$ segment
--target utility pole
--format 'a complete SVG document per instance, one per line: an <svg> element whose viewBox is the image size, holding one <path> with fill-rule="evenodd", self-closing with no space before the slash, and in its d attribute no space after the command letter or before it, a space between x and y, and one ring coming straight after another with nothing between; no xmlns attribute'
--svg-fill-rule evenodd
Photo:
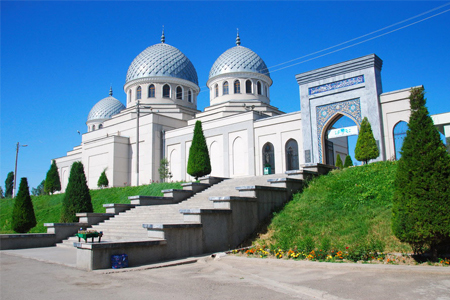
<svg viewBox="0 0 450 300"><path fill-rule="evenodd" d="M17 173L17 167L18 159L19 147L26 147L29 145L20 145L19 142L17 142L16 149L15 170L14 173L13 192L12 193L12 198L14 198L16 193L16 189Z"/></svg>

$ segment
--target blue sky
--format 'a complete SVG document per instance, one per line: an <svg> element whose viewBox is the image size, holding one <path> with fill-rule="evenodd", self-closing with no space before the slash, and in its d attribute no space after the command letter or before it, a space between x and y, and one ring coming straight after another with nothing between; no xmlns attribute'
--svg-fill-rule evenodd
<svg viewBox="0 0 450 300"><path fill-rule="evenodd" d="M450 111L450 12L432 16L450 9L449 5L353 42L359 42L393 30L399 30L346 49L307 61L312 58L352 44L348 44L279 66L277 65L356 38L447 4L447 1L319 1L315 2L295 1L273 2L268 1L224 2L216 1L206 2L198 1L164 2L151 1L125 2L116 1L78 2L37 1L33 2L1 1L1 150L0 183L3 187L7 173L14 170L16 142L29 145L19 151L18 177L28 177L30 188L38 185L45 177L52 159L63 156L82 141L76 130L86 132L86 118L93 105L106 96L112 83L115 98L125 103L123 87L127 70L133 59L148 46L159 43L163 24L165 26L166 42L180 49L192 62L197 70L201 91L198 101L198 109L203 110L209 103L209 95L206 88L209 70L219 55L235 45L236 28L239 28L242 45L258 53L270 68L273 84L271 88L271 104L286 112L298 111L300 107L298 86L295 79L296 74L373 53L377 54L384 62L382 71L383 91L387 92L423 84L427 93L429 112L435 114ZM432 17L403 29L398 28L428 17Z"/></svg>

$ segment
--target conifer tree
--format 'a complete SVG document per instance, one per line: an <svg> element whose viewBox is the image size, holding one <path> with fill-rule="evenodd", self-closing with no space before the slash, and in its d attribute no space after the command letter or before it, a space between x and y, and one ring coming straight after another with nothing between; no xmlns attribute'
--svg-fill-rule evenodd
<svg viewBox="0 0 450 300"><path fill-rule="evenodd" d="M355 149L355 158L359 161L364 161L366 165L369 160L377 158L379 155L379 150L376 143L370 124L366 116L363 120L362 120Z"/></svg>
<svg viewBox="0 0 450 300"><path fill-rule="evenodd" d="M339 154L337 154L337 157L335 165L336 167L342 170L343 169L343 165L342 160Z"/></svg>
<svg viewBox="0 0 450 300"><path fill-rule="evenodd" d="M14 171L13 173L12 171L7 174L7 177L5 181L5 198L9 198L12 197L13 186L14 182Z"/></svg>
<svg viewBox="0 0 450 300"><path fill-rule="evenodd" d="M3 199L4 197L3 189L0 185L0 199Z"/></svg>
<svg viewBox="0 0 450 300"><path fill-rule="evenodd" d="M59 191L61 190L61 186L60 179L57 167L55 160L52 160L52 163L50 168L46 176L44 188L45 193L49 194L53 194L55 191Z"/></svg>
<svg viewBox="0 0 450 300"><path fill-rule="evenodd" d="M15 199L13 211L12 216L12 228L15 232L22 233L26 233L32 228L36 226L36 220L33 206L31 198L29 193L29 189L28 185L27 178L21 178L21 180L18 193Z"/></svg>
<svg viewBox="0 0 450 300"><path fill-rule="evenodd" d="M97 186L100 187L107 187L109 184L108 177L107 179L106 172L106 168L101 174L97 183Z"/></svg>
<svg viewBox="0 0 450 300"><path fill-rule="evenodd" d="M83 165L81 162L74 162L72 165L69 177L69 181L66 190L62 208L61 222L76 222L77 220L76 213L85 212L93 212L93 208L89 191L86 181Z"/></svg>
<svg viewBox="0 0 450 300"><path fill-rule="evenodd" d="M353 166L353 163L350 155L347 155L345 159L344 166L344 168L349 168L347 167Z"/></svg>
<svg viewBox="0 0 450 300"><path fill-rule="evenodd" d="M167 159L166 158L162 158L160 162L160 166L158 169L158 170L160 177L161 182L164 182L168 177L169 179L173 176L172 175L169 169L169 163Z"/></svg>
<svg viewBox="0 0 450 300"><path fill-rule="evenodd" d="M199 177L207 175L211 173L211 167L209 154L202 128L201 121L197 121L195 125L193 138L191 146L189 152L189 156L187 168L187 173L194 177L197 181Z"/></svg>
<svg viewBox="0 0 450 300"><path fill-rule="evenodd" d="M416 253L427 246L435 257L439 246L450 247L450 157L436 129L425 105L424 88L420 87L411 90L410 99L411 113L407 131L401 151L401 157L398 163L398 168L395 181L395 189L393 201L393 207L392 228L395 235L400 241L409 243Z"/></svg>

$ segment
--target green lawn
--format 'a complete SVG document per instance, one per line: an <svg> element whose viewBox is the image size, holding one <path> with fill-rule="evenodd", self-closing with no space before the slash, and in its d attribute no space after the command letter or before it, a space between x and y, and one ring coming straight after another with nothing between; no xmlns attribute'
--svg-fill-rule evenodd
<svg viewBox="0 0 450 300"><path fill-rule="evenodd" d="M157 196L163 196L160 190L169 189L177 189L181 188L181 183L156 183L152 184L135 187L128 187L110 188L90 191L94 212L101 213L105 213L105 209L102 204L111 203L129 203L128 196L138 195ZM46 232L46 227L43 226L44 223L58 223L60 220L61 208L64 194L58 194L54 195L32 196L32 200L37 222L37 226L31 229L30 233L41 233ZM14 199L0 199L0 234L14 233L11 227L11 217L14 204Z"/></svg>
<svg viewBox="0 0 450 300"><path fill-rule="evenodd" d="M317 178L310 183L303 193L295 195L293 200L286 205L283 210L275 214L267 233L255 242L260 245L275 247L283 249L317 249L328 248L341 249L361 247L367 245L377 245L377 247L386 251L405 252L410 252L411 248L407 244L401 243L393 236L390 226L394 176L398 165L394 162L379 162L366 165L342 170L336 170L325 176Z"/></svg>

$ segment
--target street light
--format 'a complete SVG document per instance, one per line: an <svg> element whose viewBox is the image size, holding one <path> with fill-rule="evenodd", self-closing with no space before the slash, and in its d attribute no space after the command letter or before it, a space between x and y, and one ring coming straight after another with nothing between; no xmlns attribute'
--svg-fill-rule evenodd
<svg viewBox="0 0 450 300"><path fill-rule="evenodd" d="M17 143L16 150L15 168L14 176L13 189L12 198L14 198L16 193L16 189L17 173L17 165L18 159L19 147L26 147L29 145L20 145L18 141Z"/></svg>

